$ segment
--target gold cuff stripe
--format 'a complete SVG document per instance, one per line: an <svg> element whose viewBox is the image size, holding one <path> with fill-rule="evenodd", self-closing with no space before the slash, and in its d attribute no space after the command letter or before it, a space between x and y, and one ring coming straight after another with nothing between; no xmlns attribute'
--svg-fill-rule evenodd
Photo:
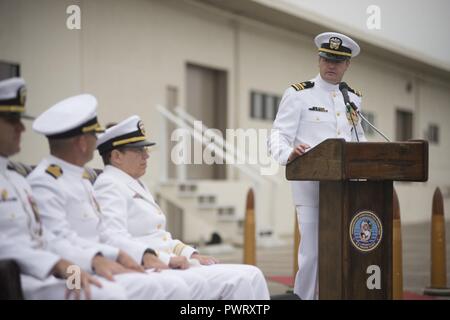
<svg viewBox="0 0 450 320"><path fill-rule="evenodd" d="M351 57L352 55L351 53L341 52L328 49L324 48L320 48L319 51L322 52L330 53L332 54L346 56Z"/></svg>
<svg viewBox="0 0 450 320"><path fill-rule="evenodd" d="M183 250L186 246L184 243L179 243L174 247L173 252L175 255L180 256Z"/></svg>
<svg viewBox="0 0 450 320"><path fill-rule="evenodd" d="M0 106L0 112L23 112L25 111L25 107L24 106L20 106L11 105L7 106Z"/></svg>
<svg viewBox="0 0 450 320"><path fill-rule="evenodd" d="M111 145L116 146L121 145L129 143L141 141L145 140L145 137L143 136L139 137L135 137L127 139L120 140L113 142L113 144Z"/></svg>

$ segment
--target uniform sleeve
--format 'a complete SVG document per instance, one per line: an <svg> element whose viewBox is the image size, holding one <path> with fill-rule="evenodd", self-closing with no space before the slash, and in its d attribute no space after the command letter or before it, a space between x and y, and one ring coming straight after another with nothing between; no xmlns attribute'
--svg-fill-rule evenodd
<svg viewBox="0 0 450 320"><path fill-rule="evenodd" d="M97 254L101 252L98 248L93 247L82 249L81 247L75 246L66 239L60 236L58 237L54 234L45 230L45 227L43 232L49 250L58 255L69 261L71 261L82 269L84 270L94 272L92 264L93 259Z"/></svg>
<svg viewBox="0 0 450 320"><path fill-rule="evenodd" d="M298 128L301 111L298 99L295 94L294 89L290 88L284 92L284 94L280 103L278 112L274 121L270 137L269 136L268 147L269 151L273 158L282 165L286 165L289 157L294 148L293 143L295 139Z"/></svg>
<svg viewBox="0 0 450 320"><path fill-rule="evenodd" d="M99 227L100 237L101 241L105 243L119 248L127 253L139 263L142 261L143 255L146 250L151 248L140 241L134 239L128 231L127 220L127 200L123 195L120 188L113 182L100 176L95 183L94 188L94 195L101 209L101 214Z"/></svg>
<svg viewBox="0 0 450 320"><path fill-rule="evenodd" d="M14 259L18 264L22 274L29 275L42 280L48 277L53 268L60 259L60 257L48 251L34 248L25 242L16 241L15 239L8 239L0 238L0 259Z"/></svg>
<svg viewBox="0 0 450 320"><path fill-rule="evenodd" d="M184 256L187 258L190 258L193 253L198 251L196 249L190 246L185 244L179 240L172 240L172 251L175 255Z"/></svg>
<svg viewBox="0 0 450 320"><path fill-rule="evenodd" d="M28 180L32 188L33 193L36 195L35 200L40 212L43 224L49 232L53 233L57 238L62 237L66 239L73 246L85 250L91 254L91 260L96 253L100 252L106 257L114 261L117 259L119 251L118 249L88 240L81 237L72 229L66 218L65 204L66 202L64 193L58 188L58 184L49 180L54 178L43 176L30 176ZM80 261L87 258L81 256L77 259L70 259Z"/></svg>

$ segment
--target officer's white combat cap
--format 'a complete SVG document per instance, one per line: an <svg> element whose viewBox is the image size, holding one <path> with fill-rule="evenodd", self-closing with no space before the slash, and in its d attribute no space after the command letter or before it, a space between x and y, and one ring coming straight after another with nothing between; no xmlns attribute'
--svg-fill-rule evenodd
<svg viewBox="0 0 450 320"><path fill-rule="evenodd" d="M14 77L4 80L0 81L0 116L33 119L33 118L25 114L26 88L24 79L18 77Z"/></svg>
<svg viewBox="0 0 450 320"><path fill-rule="evenodd" d="M102 134L98 137L97 144L97 148L100 154L102 155L111 150L122 147L142 147L155 145L155 143L146 140L144 125L139 116L134 115L109 128Z"/></svg>
<svg viewBox="0 0 450 320"><path fill-rule="evenodd" d="M319 34L315 37L314 42L317 47L319 52L319 56L331 60L339 61L349 59L357 56L360 52L360 48L358 44L348 36L339 33L333 32L327 32Z"/></svg>
<svg viewBox="0 0 450 320"><path fill-rule="evenodd" d="M97 110L97 100L93 95L87 94L82 94L76 96L70 97L59 102L51 107L39 116L33 123L33 130L48 137L48 138L53 139L68 138L92 132L98 133L104 131L100 126L97 119L96 108Z"/></svg>

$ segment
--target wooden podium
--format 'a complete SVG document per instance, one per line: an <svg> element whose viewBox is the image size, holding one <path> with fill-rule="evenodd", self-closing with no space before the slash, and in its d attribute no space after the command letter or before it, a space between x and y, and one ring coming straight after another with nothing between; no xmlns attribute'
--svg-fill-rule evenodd
<svg viewBox="0 0 450 320"><path fill-rule="evenodd" d="M419 139L405 142L379 143L363 142L365 143L347 142L342 139L328 139L286 165L286 176L288 180L320 181L319 222L319 299L392 299L392 282L393 276L392 259L393 185L393 181L428 181L428 143Z"/></svg>

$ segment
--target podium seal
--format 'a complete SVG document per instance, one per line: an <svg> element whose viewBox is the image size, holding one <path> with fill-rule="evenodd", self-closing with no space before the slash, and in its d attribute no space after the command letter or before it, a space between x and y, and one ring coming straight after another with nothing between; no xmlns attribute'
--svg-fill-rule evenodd
<svg viewBox="0 0 450 320"><path fill-rule="evenodd" d="M351 221L349 231L350 235L350 239L354 247L360 251L365 252L369 252L373 250L378 246L381 241L382 237L382 225L380 220L374 213L370 211L365 210L359 212L355 215Z"/></svg>

